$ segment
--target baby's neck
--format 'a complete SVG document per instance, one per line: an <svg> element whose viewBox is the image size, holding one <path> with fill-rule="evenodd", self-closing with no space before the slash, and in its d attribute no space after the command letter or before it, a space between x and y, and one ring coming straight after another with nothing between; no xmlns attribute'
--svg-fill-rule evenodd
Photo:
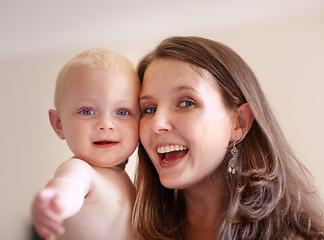
<svg viewBox="0 0 324 240"><path fill-rule="evenodd" d="M113 166L109 167L109 168L119 171L124 171L125 169L126 164L128 163L128 159L125 160L125 161L115 166ZM86 162L92 166L93 167L101 167L99 166L93 165L89 163L89 162L84 159L78 158L78 157L74 155L72 158L74 158L82 160Z"/></svg>
<svg viewBox="0 0 324 240"><path fill-rule="evenodd" d="M125 167L128 162L128 158L127 160L120 164L113 167L110 167L116 170L121 171L125 170Z"/></svg>

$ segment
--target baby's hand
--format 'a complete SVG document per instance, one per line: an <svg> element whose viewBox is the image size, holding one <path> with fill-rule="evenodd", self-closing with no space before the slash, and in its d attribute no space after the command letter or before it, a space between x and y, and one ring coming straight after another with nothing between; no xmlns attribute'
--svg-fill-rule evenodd
<svg viewBox="0 0 324 240"><path fill-rule="evenodd" d="M58 196L55 190L50 188L45 188L40 191L36 196L33 202L32 208L32 212L33 222L35 229L40 236L47 239L53 239L56 235L64 233L64 229L62 225L61 213L62 211L62 205Z"/></svg>

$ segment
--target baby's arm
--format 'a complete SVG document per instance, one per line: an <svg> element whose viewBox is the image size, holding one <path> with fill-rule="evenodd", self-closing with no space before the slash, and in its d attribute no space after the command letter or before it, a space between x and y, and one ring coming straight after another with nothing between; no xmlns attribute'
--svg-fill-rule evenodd
<svg viewBox="0 0 324 240"><path fill-rule="evenodd" d="M36 196L33 202L32 211L34 226L40 236L46 238L53 238L56 234L61 234L65 231L62 225L63 220L73 215L79 211L83 204L84 198L91 189L92 179L94 171L90 165L83 161L78 159L69 159L59 166L54 177Z"/></svg>

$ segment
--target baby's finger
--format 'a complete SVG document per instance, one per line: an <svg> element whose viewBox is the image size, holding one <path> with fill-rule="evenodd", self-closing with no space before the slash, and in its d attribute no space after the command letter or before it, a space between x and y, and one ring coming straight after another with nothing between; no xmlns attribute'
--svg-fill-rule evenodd
<svg viewBox="0 0 324 240"><path fill-rule="evenodd" d="M61 223L54 221L48 221L45 226L50 232L56 235L59 235L64 233L64 229Z"/></svg>
<svg viewBox="0 0 324 240"><path fill-rule="evenodd" d="M47 238L51 237L51 235L58 235L64 233L64 229L61 222L59 221L53 220L49 218L45 217L41 217L43 218L34 221L34 225L36 230L42 237Z"/></svg>
<svg viewBox="0 0 324 240"><path fill-rule="evenodd" d="M51 202L51 208L56 214L60 215L62 213L63 209L63 203L61 197L60 199L58 195L56 195Z"/></svg>
<svg viewBox="0 0 324 240"><path fill-rule="evenodd" d="M46 188L42 189L38 194L37 197L41 200L49 200L55 198L56 194L55 190L54 190L50 188Z"/></svg>
<svg viewBox="0 0 324 240"><path fill-rule="evenodd" d="M46 239L54 239L55 235L55 234L52 233L48 228L44 226L40 227L39 226L35 226L35 229L39 236Z"/></svg>

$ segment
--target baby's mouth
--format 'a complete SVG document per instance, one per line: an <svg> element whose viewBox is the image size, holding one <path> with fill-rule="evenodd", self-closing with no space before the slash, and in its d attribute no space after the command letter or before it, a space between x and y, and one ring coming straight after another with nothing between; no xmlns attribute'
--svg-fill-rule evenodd
<svg viewBox="0 0 324 240"><path fill-rule="evenodd" d="M157 152L160 158L163 162L170 162L180 158L186 155L188 151L188 148L184 146L180 145L168 145L166 146L162 146L157 148Z"/></svg>
<svg viewBox="0 0 324 240"><path fill-rule="evenodd" d="M114 141L97 141L93 143L96 145L108 145L118 143Z"/></svg>

